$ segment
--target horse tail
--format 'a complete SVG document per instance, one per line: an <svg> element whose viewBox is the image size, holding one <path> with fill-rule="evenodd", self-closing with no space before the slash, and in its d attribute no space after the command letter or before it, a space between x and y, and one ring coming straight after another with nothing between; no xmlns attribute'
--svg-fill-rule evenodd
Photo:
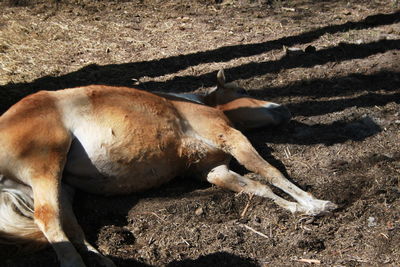
<svg viewBox="0 0 400 267"><path fill-rule="evenodd" d="M31 195L32 190L22 190L17 187L15 188L6 186L0 182L0 244L12 245L17 247L19 252L31 252L42 248L48 244L45 237L34 221L33 199Z"/></svg>

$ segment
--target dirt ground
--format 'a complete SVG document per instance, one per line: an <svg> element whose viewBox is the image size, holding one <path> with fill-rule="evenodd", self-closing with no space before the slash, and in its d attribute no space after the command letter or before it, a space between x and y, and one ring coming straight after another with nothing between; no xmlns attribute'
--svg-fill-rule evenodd
<svg viewBox="0 0 400 267"><path fill-rule="evenodd" d="M246 134L261 155L303 188L320 198L334 201L341 207L331 215L315 218L289 214L268 200L230 192L183 176L159 189L137 195L108 198L77 192L74 205L77 217L89 241L121 266L307 266L302 260L313 260L323 266L400 266L400 3L387 0L364 1L260 0L182 0L98 1L80 0L30 3L26 0L3 0L0 4L0 113L26 95L39 90L53 90L89 84L123 85L148 90L175 92L203 91L215 85L216 70L224 67L228 81L237 81L251 96L286 104L294 115L292 121L283 128L258 130ZM51 247L23 257L15 255L14 246L0 247L0 266L57 266L57 259ZM258 178L233 162L231 167L237 172ZM91 256L86 255L88 266L96 266Z"/></svg>

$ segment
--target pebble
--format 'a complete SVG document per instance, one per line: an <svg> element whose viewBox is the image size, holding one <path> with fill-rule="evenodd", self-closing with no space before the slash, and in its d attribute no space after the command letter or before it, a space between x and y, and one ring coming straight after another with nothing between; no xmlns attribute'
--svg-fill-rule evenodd
<svg viewBox="0 0 400 267"><path fill-rule="evenodd" d="M368 220L368 227L373 227L377 225L376 220L374 217L369 217Z"/></svg>
<svg viewBox="0 0 400 267"><path fill-rule="evenodd" d="M203 214L204 212L202 208L200 207L195 210L195 215L199 216Z"/></svg>

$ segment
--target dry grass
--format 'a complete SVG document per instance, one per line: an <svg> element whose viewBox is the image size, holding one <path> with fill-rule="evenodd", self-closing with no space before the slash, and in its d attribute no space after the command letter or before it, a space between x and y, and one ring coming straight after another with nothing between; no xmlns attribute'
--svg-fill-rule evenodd
<svg viewBox="0 0 400 267"><path fill-rule="evenodd" d="M103 199L92 196L79 200L76 211L87 234L103 252L113 255L121 266L132 266L131 259L159 266L196 259L203 255L209 256L222 251L230 254L221 261L237 257L256 259L259 264L304 266L300 259L321 261L321 266L356 266L394 264L400 261L399 240L399 199L396 193L399 187L399 123L399 51L394 46L400 38L400 21L380 25L375 21L361 23L368 16L399 11L390 0L368 1L264 1L226 0L219 4L214 1L145 1L120 2L83 0L56 4L46 1L27 7L0 7L0 103L2 108L15 102L26 93L40 89L54 89L90 83L123 84L147 89L179 91L203 90L214 85L215 70L226 68L228 78L233 77L253 95L288 105L295 117L286 128L274 131L266 130L248 133L250 140L261 154L303 187L320 197L333 200L342 206L337 213L308 223L279 209L273 204L257 197L237 196L213 187L205 189L182 180L129 203L129 198ZM55 259L51 251L23 260L13 259L15 266L51 266ZM316 48L316 53L287 54L282 47L288 43L304 51L310 45ZM381 128L363 135L368 117ZM368 217L374 217L378 224L372 228L368 226ZM356 23L354 27L334 28L352 21ZM39 258L36 265L31 260ZM312 32L306 38L302 34Z"/></svg>

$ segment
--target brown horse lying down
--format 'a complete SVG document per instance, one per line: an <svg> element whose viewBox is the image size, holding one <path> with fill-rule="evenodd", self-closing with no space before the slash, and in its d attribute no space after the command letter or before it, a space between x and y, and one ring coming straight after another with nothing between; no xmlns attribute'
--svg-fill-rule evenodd
<svg viewBox="0 0 400 267"><path fill-rule="evenodd" d="M272 199L277 205L292 212L314 215L325 213L335 209L336 205L331 202L317 199L288 181L280 172L261 157L242 133L234 127L244 130L277 125L288 121L291 115L284 107L274 103L257 100L238 93L237 86L226 84L224 74L222 70L217 74L218 88L202 96L196 95L151 93L130 88L94 85L52 92L42 91L24 98L0 117L0 236L3 241L21 243L29 241L33 242L45 239L52 245L62 266L85 266L77 250L97 253L102 266L115 266L110 260L103 256L87 242L71 208L71 201L67 189L71 187L95 194L110 195L138 192L164 184L176 176L188 174L196 176L218 186L238 192L245 192ZM242 176L230 170L228 165L232 156L248 170L260 174L268 182L290 195L297 202L290 202L276 195L265 185Z"/></svg>

